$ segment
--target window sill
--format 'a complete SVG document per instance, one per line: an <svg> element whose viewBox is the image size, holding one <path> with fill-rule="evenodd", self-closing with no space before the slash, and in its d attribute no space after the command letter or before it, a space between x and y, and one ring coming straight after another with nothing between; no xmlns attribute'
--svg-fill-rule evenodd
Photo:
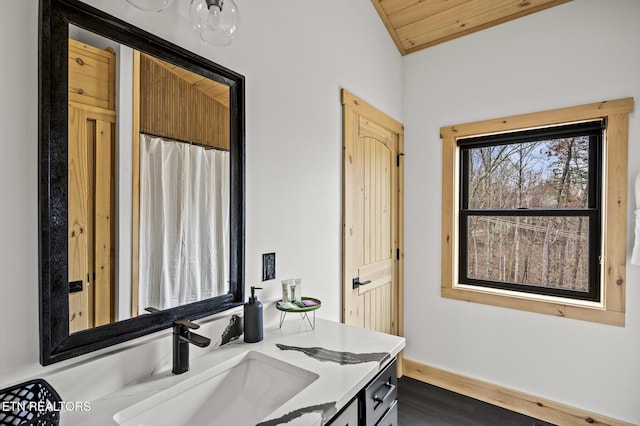
<svg viewBox="0 0 640 426"><path fill-rule="evenodd" d="M486 288L470 285L462 284L456 284L452 288L467 291L472 291L482 293L508 297L526 300L538 301L563 305L567 305L604 310L604 304L600 302L587 301L568 298L555 296L544 295L532 293L526 293L501 289L496 289L488 287Z"/></svg>
<svg viewBox="0 0 640 426"><path fill-rule="evenodd" d="M582 302L565 300L546 296L531 296L520 293L471 288L461 285L442 288L441 297L471 302L544 314L624 327L625 323L625 312L607 311L602 304L590 302Z"/></svg>

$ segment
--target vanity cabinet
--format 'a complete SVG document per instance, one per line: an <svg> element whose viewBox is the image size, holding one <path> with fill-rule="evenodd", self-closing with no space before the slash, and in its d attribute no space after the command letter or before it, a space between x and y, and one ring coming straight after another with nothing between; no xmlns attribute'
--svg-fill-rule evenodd
<svg viewBox="0 0 640 426"><path fill-rule="evenodd" d="M358 418L359 419L358 413L359 415L359 400L360 399L356 398L336 417L330 422L331 426L359 426Z"/></svg>
<svg viewBox="0 0 640 426"><path fill-rule="evenodd" d="M355 399L342 410L340 414L330 421L330 426L397 426L398 411L397 392L397 363L395 358L387 364L383 370L360 391Z"/></svg>
<svg viewBox="0 0 640 426"><path fill-rule="evenodd" d="M394 400L389 408L384 415L375 426L398 426L398 401Z"/></svg>
<svg viewBox="0 0 640 426"><path fill-rule="evenodd" d="M361 425L366 426L382 426L397 425L397 363L395 358L361 391L361 404L362 408Z"/></svg>

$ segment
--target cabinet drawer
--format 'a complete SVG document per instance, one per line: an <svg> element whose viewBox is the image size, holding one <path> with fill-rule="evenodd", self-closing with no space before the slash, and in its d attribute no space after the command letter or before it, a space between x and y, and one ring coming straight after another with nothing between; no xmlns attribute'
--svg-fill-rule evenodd
<svg viewBox="0 0 640 426"><path fill-rule="evenodd" d="M395 401L397 397L397 375L396 360L394 359L364 390L364 405L366 425L377 425L380 420Z"/></svg>
<svg viewBox="0 0 640 426"><path fill-rule="evenodd" d="M395 400L382 418L375 426L398 426L398 402L399 401Z"/></svg>

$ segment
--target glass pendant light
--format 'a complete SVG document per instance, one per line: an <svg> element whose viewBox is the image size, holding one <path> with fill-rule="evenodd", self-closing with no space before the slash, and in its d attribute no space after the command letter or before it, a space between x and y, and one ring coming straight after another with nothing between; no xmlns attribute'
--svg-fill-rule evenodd
<svg viewBox="0 0 640 426"><path fill-rule="evenodd" d="M170 6L173 2L173 0L127 0L130 4L139 9L144 11L151 12L158 12L163 10Z"/></svg>
<svg viewBox="0 0 640 426"><path fill-rule="evenodd" d="M193 27L199 34L201 39L207 44L217 46L226 46L230 44L239 24L239 14L237 6L233 0L191 0L190 11L190 20Z"/></svg>

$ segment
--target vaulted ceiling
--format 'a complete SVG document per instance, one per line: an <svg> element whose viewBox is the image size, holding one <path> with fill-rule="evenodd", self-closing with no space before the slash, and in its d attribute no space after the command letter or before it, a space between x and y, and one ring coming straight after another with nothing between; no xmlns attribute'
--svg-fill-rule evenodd
<svg viewBox="0 0 640 426"><path fill-rule="evenodd" d="M401 54L404 55L478 31L530 14L565 3L571 0L371 0L374 5Z"/></svg>

